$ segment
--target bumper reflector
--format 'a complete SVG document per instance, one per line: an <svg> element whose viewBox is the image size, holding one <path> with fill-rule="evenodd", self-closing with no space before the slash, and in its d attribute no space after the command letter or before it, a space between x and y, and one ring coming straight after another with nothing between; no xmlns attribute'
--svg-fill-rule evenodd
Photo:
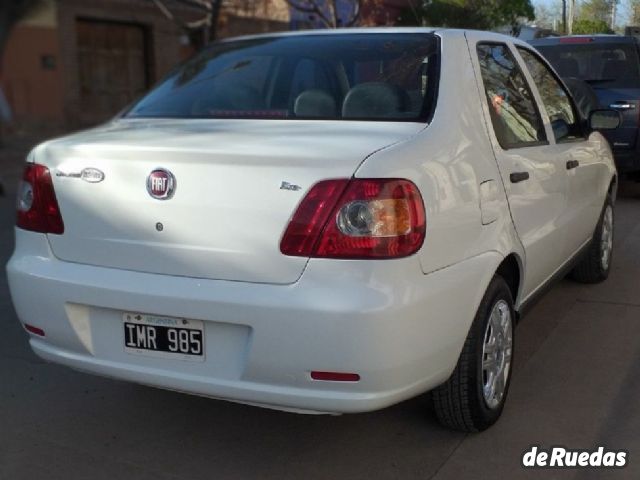
<svg viewBox="0 0 640 480"><path fill-rule="evenodd" d="M25 329L30 333L33 334L43 337L45 337L45 333L43 329L28 324L24 324Z"/></svg>
<svg viewBox="0 0 640 480"><path fill-rule="evenodd" d="M312 379L316 380L325 381L352 382L356 382L360 380L360 375L355 373L326 372L312 371L310 375Z"/></svg>

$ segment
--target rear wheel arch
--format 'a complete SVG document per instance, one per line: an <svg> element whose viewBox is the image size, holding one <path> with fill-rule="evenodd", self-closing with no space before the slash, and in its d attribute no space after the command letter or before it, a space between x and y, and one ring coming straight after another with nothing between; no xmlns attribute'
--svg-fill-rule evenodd
<svg viewBox="0 0 640 480"><path fill-rule="evenodd" d="M445 426L464 432L476 432L485 430L498 420L501 414L508 391L512 372L513 350L513 325L515 314L510 288L505 280L499 275L494 275L489 284L479 306L453 372L447 381L432 391L431 398L437 419ZM496 312L500 313L500 317L496 319ZM499 396L495 398L496 390Z"/></svg>
<svg viewBox="0 0 640 480"><path fill-rule="evenodd" d="M511 253L504 258L496 270L496 274L503 278L509 287L511 292L513 301L517 305L518 296L522 282L522 270L520 258L515 253Z"/></svg>
<svg viewBox="0 0 640 480"><path fill-rule="evenodd" d="M570 274L573 279L581 283L593 284L602 282L608 278L611 266L611 258L613 249L614 223L614 200L612 195L608 194L606 198L604 206L590 244L583 256Z"/></svg>
<svg viewBox="0 0 640 480"><path fill-rule="evenodd" d="M618 179L616 174L614 174L610 182L608 190L608 194L614 203L617 195L618 185Z"/></svg>

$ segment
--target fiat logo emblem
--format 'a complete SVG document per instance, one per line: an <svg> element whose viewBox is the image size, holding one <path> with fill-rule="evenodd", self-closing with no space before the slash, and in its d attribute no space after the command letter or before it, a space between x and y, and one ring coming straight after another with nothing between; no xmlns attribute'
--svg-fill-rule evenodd
<svg viewBox="0 0 640 480"><path fill-rule="evenodd" d="M151 197L161 200L166 200L171 198L175 192L176 182L174 175L168 170L160 168L156 168L151 172L147 178L147 191Z"/></svg>

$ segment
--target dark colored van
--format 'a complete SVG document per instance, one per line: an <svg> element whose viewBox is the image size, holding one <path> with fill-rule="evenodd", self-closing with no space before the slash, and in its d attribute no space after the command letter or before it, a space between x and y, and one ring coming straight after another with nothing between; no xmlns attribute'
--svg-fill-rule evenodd
<svg viewBox="0 0 640 480"><path fill-rule="evenodd" d="M613 150L617 167L621 173L632 174L640 179L640 140L638 136L640 113L640 67L639 42L636 37L612 35L596 35L592 36L569 36L530 40L530 44L540 51L553 66L572 91L571 83L581 80L587 83L595 92L600 108L616 109L622 114L623 120L621 128L603 133L608 139Z"/></svg>

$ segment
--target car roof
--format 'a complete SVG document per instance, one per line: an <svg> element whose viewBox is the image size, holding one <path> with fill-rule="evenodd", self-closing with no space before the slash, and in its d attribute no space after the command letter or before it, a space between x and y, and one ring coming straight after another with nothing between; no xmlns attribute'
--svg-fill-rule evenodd
<svg viewBox="0 0 640 480"><path fill-rule="evenodd" d="M327 35L352 34L378 33L382 34L397 33L434 33L437 29L422 27L376 27L372 28L351 28L329 29L314 29L293 31L273 32L269 33L230 37L220 40L219 43L224 43L239 40L243 40L267 38L278 38L310 36Z"/></svg>
<svg viewBox="0 0 640 480"><path fill-rule="evenodd" d="M599 34L597 35L578 35L542 38L530 40L529 43L534 46L549 46L562 45L581 44L580 42L572 43L572 40L586 40L586 43L626 43L630 44L637 43L638 40L633 36Z"/></svg>
<svg viewBox="0 0 640 480"><path fill-rule="evenodd" d="M276 32L227 38L219 40L218 43L224 43L242 40L249 40L267 38L276 38L297 37L325 35L364 34L391 34L424 33L436 34L445 39L450 36L454 37L458 37L468 32L473 32L481 35L485 40L492 41L510 42L527 45L514 37L493 32L429 27L359 27L357 28L323 29L302 30L296 31Z"/></svg>

